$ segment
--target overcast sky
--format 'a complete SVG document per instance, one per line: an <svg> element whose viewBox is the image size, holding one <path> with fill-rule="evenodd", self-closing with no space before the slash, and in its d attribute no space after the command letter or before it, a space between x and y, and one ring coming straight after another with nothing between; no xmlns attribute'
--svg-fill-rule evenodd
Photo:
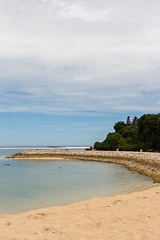
<svg viewBox="0 0 160 240"><path fill-rule="evenodd" d="M102 112L109 113L138 113L159 112L160 104L160 0L153 0L67 0L0 0L0 112L12 112L78 116L82 112L88 115L93 114L97 116Z"/></svg>

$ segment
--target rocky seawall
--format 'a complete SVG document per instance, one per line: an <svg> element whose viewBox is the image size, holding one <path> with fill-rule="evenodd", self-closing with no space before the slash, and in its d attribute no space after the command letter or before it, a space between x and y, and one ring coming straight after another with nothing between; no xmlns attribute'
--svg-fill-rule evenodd
<svg viewBox="0 0 160 240"><path fill-rule="evenodd" d="M99 161L103 162L119 164L124 166L128 168L129 170L138 172L139 173L146 175L152 178L156 182L160 182L160 153L156 153L136 152L114 151L69 151L65 150L61 151L54 151L46 150L48 151L41 150L37 150L35 151L24 151L7 157L5 157L10 159L27 160L72 160L95 161Z"/></svg>

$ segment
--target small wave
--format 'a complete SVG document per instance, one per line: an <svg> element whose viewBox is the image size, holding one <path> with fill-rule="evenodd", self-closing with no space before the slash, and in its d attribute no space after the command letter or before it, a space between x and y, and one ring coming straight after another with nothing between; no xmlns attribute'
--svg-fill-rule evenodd
<svg viewBox="0 0 160 240"><path fill-rule="evenodd" d="M60 149L58 150L62 149L60 150L69 149L85 149L89 147L87 146L82 146L84 147L80 146L73 146L75 147L69 146L63 146L59 147L57 146L53 147L55 146L47 147L41 147L37 146L35 147L0 147L0 150L18 150L16 149L21 150L28 150L32 149L30 150L39 149L45 150L49 149L47 150L56 149Z"/></svg>

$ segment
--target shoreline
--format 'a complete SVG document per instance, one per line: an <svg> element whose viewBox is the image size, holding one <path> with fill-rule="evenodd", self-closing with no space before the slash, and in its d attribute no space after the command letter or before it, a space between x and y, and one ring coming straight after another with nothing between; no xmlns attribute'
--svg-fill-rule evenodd
<svg viewBox="0 0 160 240"><path fill-rule="evenodd" d="M70 205L83 202L86 201L92 201L93 199L106 198L115 197L120 195L124 195L131 194L137 192L142 192L149 189L154 188L159 186L160 188L160 183L152 182L150 185L136 188L132 190L125 190L118 193L114 193L109 195L93 197L70 202L62 204L55 204L42 207L34 208L26 210L18 211L17 212L0 214L0 218L6 216L15 216L21 214L27 213L30 212L39 211L43 209L47 209L55 207L61 207Z"/></svg>
<svg viewBox="0 0 160 240"><path fill-rule="evenodd" d="M50 240L69 240L67 239L76 240L95 240L99 239L104 240L108 239L115 240L137 240L141 239L152 240L159 240L160 232L160 206L159 202L160 192L160 184L156 184L146 189L136 191L128 193L119 194L114 196L100 197L64 205L38 209L11 215L4 215L0 216L0 239L7 240L20 240L24 239L43 240L45 239Z"/></svg>
<svg viewBox="0 0 160 240"><path fill-rule="evenodd" d="M155 182L159 182L160 184L160 153L137 152L112 151L85 151L75 150L77 151L71 150L63 150L59 151L55 150L37 150L33 151L24 151L7 157L5 157L9 159L22 160L36 160L40 161L41 160L45 161L64 160L71 160L92 161L96 161L109 163L113 163L125 166L127 168L132 171L138 172L138 173L146 175L152 178Z"/></svg>
<svg viewBox="0 0 160 240"><path fill-rule="evenodd" d="M108 239L113 240L137 240L141 239L150 240L159 240L160 236L160 206L159 202L160 196L160 183L154 183L148 187L114 195L105 197L99 197L67 204L33 210L10 215L0 215L0 239L7 240L31 240L45 240L98 240L96 239L104 240ZM95 151L91 152L85 151L25 151L6 158L20 160L54 161L61 160L75 160L109 162L123 165L132 170L136 167L136 172L140 171L146 175L154 173L154 176L158 176L159 172L160 154L154 153L113 152L103 152ZM143 172L147 170L147 174Z"/></svg>

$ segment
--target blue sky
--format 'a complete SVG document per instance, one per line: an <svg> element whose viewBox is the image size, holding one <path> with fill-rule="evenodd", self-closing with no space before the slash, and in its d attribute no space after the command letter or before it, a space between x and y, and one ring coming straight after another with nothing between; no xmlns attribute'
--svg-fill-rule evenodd
<svg viewBox="0 0 160 240"><path fill-rule="evenodd" d="M117 121L122 120L126 121L126 113L107 113L105 112L97 114L97 112L80 112L82 113L67 115L59 115L32 113L0 113L1 136L0 141L0 146L4 146L8 145L17 146L26 145L24 146L39 145L55 146L62 145L77 145L92 146L95 141L100 141L104 140L108 132L113 131L113 126Z"/></svg>
<svg viewBox="0 0 160 240"><path fill-rule="evenodd" d="M133 1L123 0L118 1L114 0L32 0L23 1L19 0L0 0L0 113L1 133L0 145L84 145L91 145L97 140L102 141L108 132L113 130L112 126L119 120L126 120L127 114L132 117L141 115L145 113L154 113L159 112L160 106L160 29L160 0L137 0Z"/></svg>

